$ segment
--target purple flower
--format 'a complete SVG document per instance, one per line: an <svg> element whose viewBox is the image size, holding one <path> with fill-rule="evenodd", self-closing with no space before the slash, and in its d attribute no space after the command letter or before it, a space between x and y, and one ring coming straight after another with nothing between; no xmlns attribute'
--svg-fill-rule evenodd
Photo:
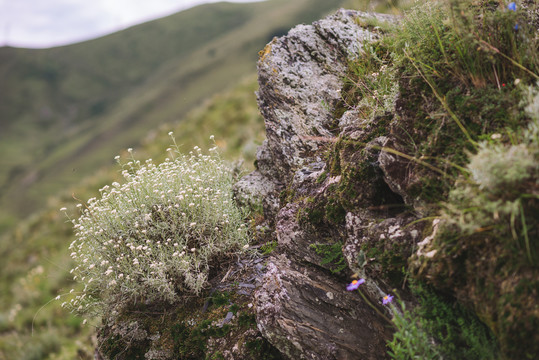
<svg viewBox="0 0 539 360"><path fill-rule="evenodd" d="M353 291L358 289L360 285L364 283L365 281L366 280L362 278L358 280L354 280L346 287L347 291Z"/></svg>
<svg viewBox="0 0 539 360"><path fill-rule="evenodd" d="M394 297L395 296L390 295L386 295L383 299L383 304L386 305L391 302L392 302L392 301Z"/></svg>
<svg viewBox="0 0 539 360"><path fill-rule="evenodd" d="M512 2L508 4L507 8L512 11L516 11L516 3L514 2Z"/></svg>

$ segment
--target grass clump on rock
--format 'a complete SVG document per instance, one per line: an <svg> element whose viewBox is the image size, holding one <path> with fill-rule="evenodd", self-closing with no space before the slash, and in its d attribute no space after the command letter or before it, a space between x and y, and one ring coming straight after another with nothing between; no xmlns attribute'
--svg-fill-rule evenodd
<svg viewBox="0 0 539 360"><path fill-rule="evenodd" d="M357 144L370 142L369 131L387 138L384 147L401 158L389 167L382 163L384 172L400 164L405 176L394 186L422 220L435 218L430 235L426 231L415 256L394 257L390 265L408 262L412 277L424 282L473 313L486 325L495 338L469 345L469 350L478 356L462 355L462 346L439 348L444 358L495 358L485 353L499 349L501 358L537 358L539 339L536 334L539 321L537 302L539 251L537 243L539 210L538 201L538 86L539 74L537 4L530 0L515 1L442 0L419 4L405 14L397 26L364 48L365 54L349 65L350 78L344 86L342 106L358 114L358 128L354 134ZM424 326L422 332L402 331L393 344L415 352L417 342L434 339L447 345L446 334ZM447 327L459 320L457 328L474 327L475 320L463 316L461 320L447 311ZM413 330L413 319L405 315L398 318L404 329ZM397 92L389 91L384 74L397 80ZM389 124L380 121L385 110L389 112ZM344 152L335 144L333 153L340 155ZM372 103L367 109L377 111L363 111L365 101ZM377 249L365 246L362 250L373 253ZM347 152L356 152L352 141ZM361 163L348 160L350 167ZM339 163L339 171L348 165Z"/></svg>
<svg viewBox="0 0 539 360"><path fill-rule="evenodd" d="M181 154L176 147L168 150L172 156L159 165L154 165L151 159L142 164L133 158L131 148L131 161L123 164L116 158L122 167L125 184L114 183L100 190L101 199L91 198L81 209L81 216L73 221L76 239L70 244L71 256L78 264L72 271L74 278L84 284L84 292L65 304L81 313L103 310L103 305L123 305L131 303L164 301L170 303L178 302L183 294L199 294L207 284L210 273L224 256L242 251L248 242L247 229L243 223L245 214L235 204L231 190L233 179L232 173L219 157L216 148L210 149L210 155L206 155L197 147L188 155Z"/></svg>
<svg viewBox="0 0 539 360"><path fill-rule="evenodd" d="M472 156L468 165L469 178L462 178L451 191L442 219L441 226L430 246L435 252L433 258L423 264L420 274L426 277L439 288L452 291L460 301L471 306L497 336L501 348L509 358L534 358L539 351L539 338L535 330L539 325L539 311L535 300L539 283L539 248L538 244L539 218L539 118L536 112L539 104L539 94L533 98L528 110L534 120L513 139L513 144L504 144L494 141L480 143L478 153Z"/></svg>

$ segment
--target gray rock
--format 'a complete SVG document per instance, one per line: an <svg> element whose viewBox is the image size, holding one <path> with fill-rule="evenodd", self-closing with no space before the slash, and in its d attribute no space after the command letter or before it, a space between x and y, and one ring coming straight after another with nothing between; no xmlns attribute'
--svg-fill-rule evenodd
<svg viewBox="0 0 539 360"><path fill-rule="evenodd" d="M295 188L300 188L302 184L308 181L312 183L315 181L325 168L325 162L321 161L316 161L318 162L311 163L297 170L294 175L292 182Z"/></svg>
<svg viewBox="0 0 539 360"><path fill-rule="evenodd" d="M246 283L239 283L238 285L239 287L250 288L254 288L256 287L252 284Z"/></svg>
<svg viewBox="0 0 539 360"><path fill-rule="evenodd" d="M243 206L247 206L252 209L256 210L262 208L266 215L276 214L279 208L279 201L276 192L277 194L278 185L271 181L266 177L262 175L260 171L255 171L241 178L234 186L234 191L235 197L239 204Z"/></svg>
<svg viewBox="0 0 539 360"><path fill-rule="evenodd" d="M318 255L311 245L316 244L324 244L329 241L324 235L312 227L300 225L299 220L298 211L304 207L304 203L299 202L288 204L281 209L277 217L277 221L275 234L277 238L280 248L286 252L291 259L302 262L306 262L331 271L331 264L322 262L322 256Z"/></svg>
<svg viewBox="0 0 539 360"><path fill-rule="evenodd" d="M258 105L265 120L267 139L257 152L257 171L235 186L240 198L250 198L249 203L263 202L264 211L268 217L274 217L279 207L278 194L300 169L322 161L315 152L335 138L334 130L339 121L333 117L332 110L341 98L341 90L348 60L359 56L362 43L366 40L378 38L378 34L367 30L358 25L356 18L374 16L384 21L391 21L395 18L385 15L364 13L342 9L333 15L309 25L300 25L292 29L287 36L276 38L262 51L258 64L259 82L260 88L257 94Z"/></svg>
<svg viewBox="0 0 539 360"><path fill-rule="evenodd" d="M168 360L174 357L174 353L172 349L150 349L145 355L145 359L148 360Z"/></svg>
<svg viewBox="0 0 539 360"><path fill-rule="evenodd" d="M361 112L355 109L351 109L346 111L339 120L339 128L344 130L347 133L352 133L356 130L360 130L364 128L364 124L368 124L369 119L361 119ZM361 137L356 135L350 137L355 140Z"/></svg>
<svg viewBox="0 0 539 360"><path fill-rule="evenodd" d="M337 281L326 273L301 265L284 256L271 258L262 286L255 292L255 306L258 328L265 337L285 356L290 359L344 360L351 359L385 359L385 343L391 336L392 332L388 325L360 296L357 292L344 292L345 283Z"/></svg>
<svg viewBox="0 0 539 360"><path fill-rule="evenodd" d="M299 25L291 30L288 35L274 40L267 45L258 63L260 89L257 94L259 107L265 120L268 143L268 148L272 154L273 164L272 168L278 171L281 178L287 179L293 176L294 170L315 160L310 154L318 150L321 139L335 137L331 130L334 120L331 110L341 99L340 91L345 74L347 60L358 56L363 41L378 36L359 26L355 20L359 13L340 9L337 13L311 25Z"/></svg>
<svg viewBox="0 0 539 360"><path fill-rule="evenodd" d="M221 325L221 326L225 324L230 322L232 319L234 315L232 312L228 312L226 316Z"/></svg>
<svg viewBox="0 0 539 360"><path fill-rule="evenodd" d="M329 174L321 178L322 173L329 170L320 150L345 133L352 139L362 141L370 136L371 127L376 127L372 120L361 121L355 111L349 111L340 119L335 119L331 110L338 104L348 61L360 55L361 44L367 39L375 39L378 35L361 27L357 18L375 15L340 9L337 13L310 25L300 25L291 30L288 35L274 40L262 51L258 66L260 88L257 95L260 110L265 120L267 139L257 152L257 170L235 186L238 199L259 199L263 204L266 220L275 225L275 237L283 254L269 259L263 278L254 294L258 330L288 359L380 359L386 357L385 343L391 336L389 325L358 294L345 291L346 283L329 273L330 268L310 246L314 243L334 243L340 240L335 234L346 234L346 229L321 229L300 221L301 212L307 205L305 198L324 201L328 189L339 185L342 177ZM368 149L359 158L351 153L342 154L341 159L353 165L362 161L377 164L381 145L385 138L370 140ZM363 192L360 198L353 202L366 207L377 205L381 187L370 185L371 179L366 179L356 184ZM370 280L366 286L372 299L377 299L387 287ZM291 189L293 200L286 205L279 203L279 191ZM349 248L345 255L353 256L358 249L350 234L346 244ZM380 169L375 180L387 187ZM381 20L394 20L391 16L380 15ZM375 215L364 214L373 220ZM380 301L370 300L375 305ZM360 230L350 228L350 232Z"/></svg>
<svg viewBox="0 0 539 360"><path fill-rule="evenodd" d="M391 287L385 284L381 273L382 269L377 258L368 258L361 250L362 246L366 245L370 248L377 247L381 252L388 251L395 257L400 256L404 263L412 255L420 240L425 224L424 222L415 222L416 217L405 213L381 221L369 211L363 211L354 214L350 212L346 214L346 228L347 238L343 248L343 253L350 269L366 278L377 280L375 291L370 291L372 296L381 296L390 291ZM369 290L375 289L369 285Z"/></svg>

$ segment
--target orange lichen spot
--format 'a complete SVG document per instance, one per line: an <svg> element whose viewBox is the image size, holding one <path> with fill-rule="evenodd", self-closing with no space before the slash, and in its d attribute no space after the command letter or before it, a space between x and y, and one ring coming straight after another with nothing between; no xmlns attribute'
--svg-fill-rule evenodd
<svg viewBox="0 0 539 360"><path fill-rule="evenodd" d="M263 50L259 51L259 59L262 63L265 60L266 56L270 53L271 49L271 42L265 46Z"/></svg>

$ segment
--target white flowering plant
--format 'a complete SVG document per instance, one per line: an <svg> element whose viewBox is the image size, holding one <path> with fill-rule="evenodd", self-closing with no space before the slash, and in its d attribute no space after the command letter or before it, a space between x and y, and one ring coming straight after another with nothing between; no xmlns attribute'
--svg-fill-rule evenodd
<svg viewBox="0 0 539 360"><path fill-rule="evenodd" d="M169 149L172 159L167 158L162 164L154 165L151 159L142 164L134 158L130 148L131 160L123 165L120 158L115 157L123 169L122 174L125 180L123 184L115 183L100 189L100 199L92 198L84 205L79 205L81 212L79 219L72 219L76 239L69 245L77 267L71 270L75 280L84 284L84 291L69 302L63 304L81 313L93 313L107 304L115 306L130 303L159 301L178 302L183 294L199 294L207 284L210 269L218 265L223 257L244 251L248 246L248 232L244 222L246 214L235 204L232 193L233 178L231 171L220 158L216 147L211 149L209 155L204 155L198 146L188 155L181 154L174 142L174 147Z"/></svg>

